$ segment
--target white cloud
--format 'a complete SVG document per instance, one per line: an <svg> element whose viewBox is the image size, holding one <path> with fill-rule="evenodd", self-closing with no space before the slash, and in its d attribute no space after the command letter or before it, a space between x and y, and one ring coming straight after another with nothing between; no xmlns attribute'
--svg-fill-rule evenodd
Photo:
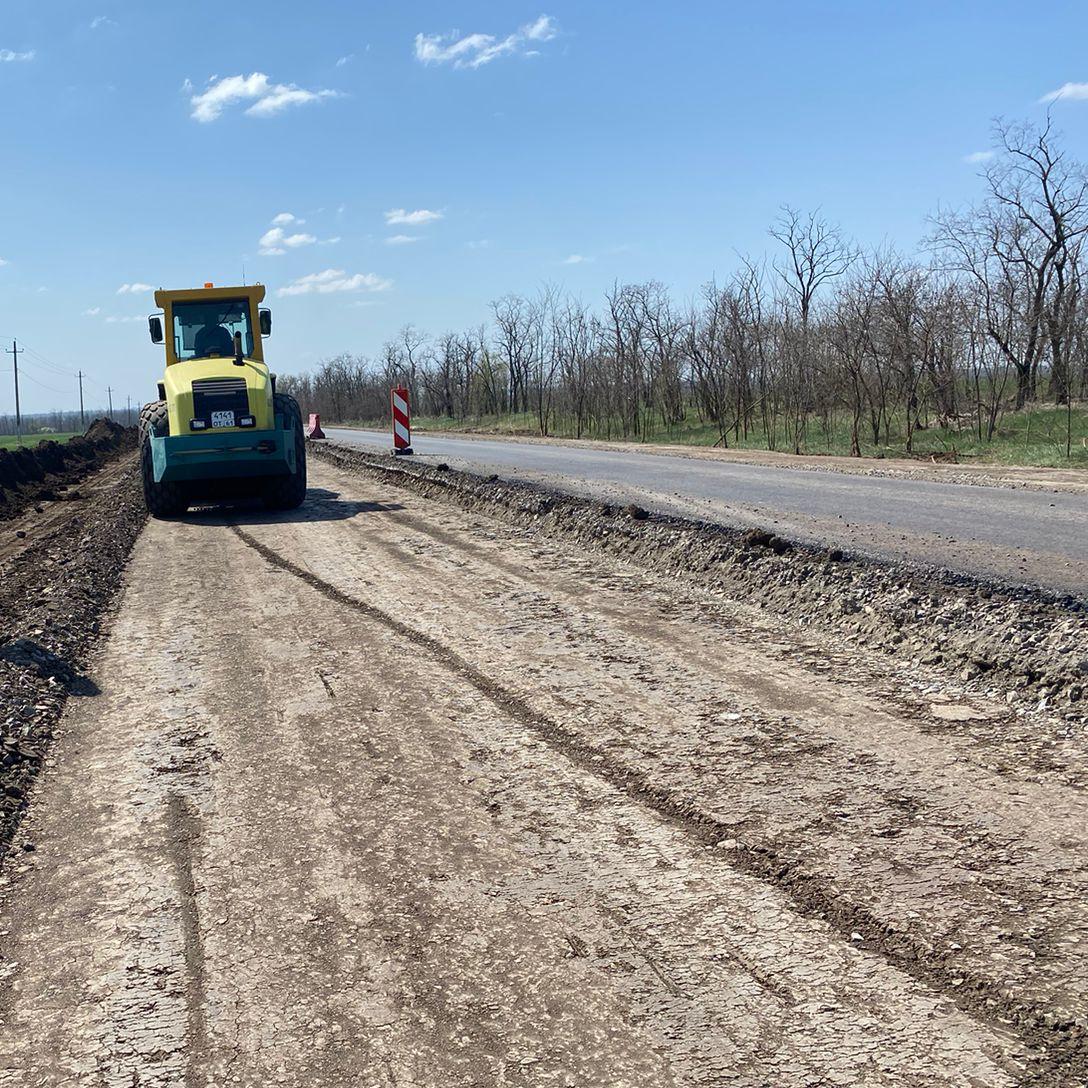
<svg viewBox="0 0 1088 1088"><path fill-rule="evenodd" d="M533 23L520 28L527 40L536 41L548 41L558 35L558 29L553 20L548 15L541 15Z"/></svg>
<svg viewBox="0 0 1088 1088"><path fill-rule="evenodd" d="M240 102L252 102L245 112L249 116L270 117L291 105L299 105L338 96L338 92L327 90L310 91L291 84L273 84L264 73L255 72L247 76L239 75L220 78L214 76L209 79L206 91L191 97L192 118L205 124L219 118L226 108Z"/></svg>
<svg viewBox="0 0 1088 1088"><path fill-rule="evenodd" d="M1056 101L1060 99L1075 100L1088 100L1088 83L1067 82L1059 88L1044 95L1039 99L1039 103L1047 103Z"/></svg>
<svg viewBox="0 0 1088 1088"><path fill-rule="evenodd" d="M578 254L570 254L562 263L566 265L574 265L591 262L593 258Z"/></svg>
<svg viewBox="0 0 1088 1088"><path fill-rule="evenodd" d="M418 209L410 212L403 208L389 210L384 214L387 225L419 226L442 219L444 213L425 209Z"/></svg>
<svg viewBox="0 0 1088 1088"><path fill-rule="evenodd" d="M467 248L476 250L489 248L491 242L487 239L480 239L478 240L471 240L466 243Z"/></svg>
<svg viewBox="0 0 1088 1088"><path fill-rule="evenodd" d="M324 245L336 244L341 240L339 236L321 240L311 233L299 232L288 234L285 228L292 225L298 227L306 221L288 212L277 213L272 220L273 226L262 235L258 243L260 256L271 256L282 255L288 250L315 244Z"/></svg>
<svg viewBox="0 0 1088 1088"><path fill-rule="evenodd" d="M148 292L153 290L153 286L143 283L136 282L122 284L116 291L117 294L139 294Z"/></svg>
<svg viewBox="0 0 1088 1088"><path fill-rule="evenodd" d="M280 227L274 227L266 231L259 240L259 251L261 256L281 255L286 252L286 248L298 248L316 243L317 239L314 235L306 233L297 233L289 235Z"/></svg>
<svg viewBox="0 0 1088 1088"><path fill-rule="evenodd" d="M404 245L414 243L422 239L418 236L414 236L402 234L397 234L385 239L386 245Z"/></svg>
<svg viewBox="0 0 1088 1088"><path fill-rule="evenodd" d="M90 24L90 30L96 30L105 27L117 25L115 21L104 15L101 15L94 18Z"/></svg>
<svg viewBox="0 0 1088 1088"><path fill-rule="evenodd" d="M9 264L9 261L5 259L1 258L0 259L0 267L3 267Z"/></svg>
<svg viewBox="0 0 1088 1088"><path fill-rule="evenodd" d="M36 54L34 50L19 52L4 48L0 50L0 63L23 62L27 62L33 60Z"/></svg>
<svg viewBox="0 0 1088 1088"><path fill-rule="evenodd" d="M82 316L97 316L101 311L101 307L94 307L86 309L82 312Z"/></svg>
<svg viewBox="0 0 1088 1088"><path fill-rule="evenodd" d="M354 58L354 54L347 54L349 55L342 56L336 61L335 66L338 68L343 67L350 63Z"/></svg>
<svg viewBox="0 0 1088 1088"><path fill-rule="evenodd" d="M277 290L277 296L281 297L316 293L321 294L361 291L381 291L391 287L391 281L370 273L346 274L343 270L327 269L321 272L306 275Z"/></svg>
<svg viewBox="0 0 1088 1088"><path fill-rule="evenodd" d="M962 161L968 164L979 164L987 162L994 158L995 152L991 150L982 150L973 152L963 157Z"/></svg>
<svg viewBox="0 0 1088 1088"><path fill-rule="evenodd" d="M322 98L337 97L337 92L329 90L311 91L291 85L275 85L269 93L261 97L245 112L249 115L261 117L268 117L280 112L288 106L305 104Z"/></svg>
<svg viewBox="0 0 1088 1088"><path fill-rule="evenodd" d="M433 35L416 34L414 51L416 59L423 64L451 64L456 68L477 69L504 55L536 55L538 51L532 48L532 44L546 42L557 36L558 30L553 18L542 14L533 22L500 39L490 34L474 33L459 37L457 32Z"/></svg>
<svg viewBox="0 0 1088 1088"><path fill-rule="evenodd" d="M125 316L111 316L105 317L105 322L110 324L117 323L133 323L145 321L147 319L141 315Z"/></svg>

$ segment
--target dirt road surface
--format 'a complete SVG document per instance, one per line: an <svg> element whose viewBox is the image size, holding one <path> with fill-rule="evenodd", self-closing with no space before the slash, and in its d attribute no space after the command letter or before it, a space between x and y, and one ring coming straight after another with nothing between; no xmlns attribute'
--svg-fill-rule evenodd
<svg viewBox="0 0 1088 1088"><path fill-rule="evenodd" d="M238 510L149 523L134 550L112 634L93 671L103 694L71 703L16 844L0 884L0 1087L78 1087L343 1086L968 1086L1081 1085L1088 1074L1088 819L1085 736L1070 733L1060 766L1035 759L1029 729L986 701L820 644L746 607L317 462L309 503L293 516Z"/></svg>
<svg viewBox="0 0 1088 1088"><path fill-rule="evenodd" d="M755 525L822 546L842 547L879 558L899 560L1088 597L1088 474L1083 471L923 464L899 461L867 461L865 470L848 458L795 458L752 451L717 451L636 445L494 439L416 433L412 440L417 459L543 483L578 495L613 502L636 502L656 511L746 527ZM389 449L389 438L384 432L327 428L330 439L371 448Z"/></svg>

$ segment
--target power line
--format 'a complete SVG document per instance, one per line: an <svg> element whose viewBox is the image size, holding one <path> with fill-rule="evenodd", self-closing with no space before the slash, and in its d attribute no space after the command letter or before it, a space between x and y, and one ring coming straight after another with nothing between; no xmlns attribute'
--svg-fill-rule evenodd
<svg viewBox="0 0 1088 1088"><path fill-rule="evenodd" d="M66 395L65 391L60 390L41 382L28 372L24 368L23 377L39 387L48 391L62 396Z"/></svg>
<svg viewBox="0 0 1088 1088"><path fill-rule="evenodd" d="M24 349L30 355L38 360L40 364L59 373L68 376L74 376L74 373L50 359L43 354L32 347L26 348L24 340Z"/></svg>
<svg viewBox="0 0 1088 1088"><path fill-rule="evenodd" d="M35 371L40 369L49 379L74 379L76 374L61 370L48 370L38 367L38 362L28 363L25 358L22 363L23 369L23 377L53 393L64 393L34 377ZM20 348L21 352L25 348Z"/></svg>
<svg viewBox="0 0 1088 1088"><path fill-rule="evenodd" d="M12 370L0 369L0 374L11 373L15 374L17 428L21 422L18 383L19 376L18 355L24 355L22 376L40 388L60 396L65 396L66 392L42 381L34 376L31 367L40 368L49 376L75 379L78 384L80 404L81 421L85 423L84 384L105 393L110 403L110 417L113 413L112 400L112 387L102 385L81 370L71 371L60 365L36 349L25 344L20 348L12 337L13 349L7 349L7 354L13 354L14 364ZM27 362L27 356L33 363Z"/></svg>
<svg viewBox="0 0 1088 1088"><path fill-rule="evenodd" d="M54 375L67 377L74 376L74 372L69 371L57 366L31 349L24 349L27 353L28 357L34 361L34 365Z"/></svg>

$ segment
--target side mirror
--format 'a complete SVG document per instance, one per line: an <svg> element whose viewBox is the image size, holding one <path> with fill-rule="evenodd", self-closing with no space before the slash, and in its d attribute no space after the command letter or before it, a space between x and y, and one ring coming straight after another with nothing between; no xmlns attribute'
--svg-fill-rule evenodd
<svg viewBox="0 0 1088 1088"><path fill-rule="evenodd" d="M272 315L270 309L259 309L259 318L260 332L262 337L267 337L271 335L272 327Z"/></svg>
<svg viewBox="0 0 1088 1088"><path fill-rule="evenodd" d="M162 319L158 316L150 316L148 320L150 338L153 343L158 344L162 343L164 338L163 334Z"/></svg>

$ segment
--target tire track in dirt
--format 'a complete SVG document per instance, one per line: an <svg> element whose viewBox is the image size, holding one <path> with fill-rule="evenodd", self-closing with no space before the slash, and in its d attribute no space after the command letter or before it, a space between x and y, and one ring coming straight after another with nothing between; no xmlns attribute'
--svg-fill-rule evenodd
<svg viewBox="0 0 1088 1088"><path fill-rule="evenodd" d="M503 712L512 716L570 759L579 769L598 776L679 827L702 844L717 846L735 869L762 880L786 893L800 915L829 922L848 942L858 929L874 935L869 949L906 974L942 992L962 1008L988 1023L1014 1023L1022 1039L1036 1054L1035 1065L1025 1083L1060 1083L1051 1077L1088 1070L1088 1041L1076 1025L1061 1022L1047 1009L1014 999L992 986L988 980L952 971L904 933L892 931L860 904L842 902L817 877L792 871L770 846L746 850L729 845L734 829L694 806L691 801L647 780L647 776L531 706L525 699L503 687L440 640L410 626L379 607L355 597L300 566L235 524L230 529L268 562L304 581L323 596L386 627L473 686Z"/></svg>
<svg viewBox="0 0 1088 1088"><path fill-rule="evenodd" d="M194 850L198 848L200 833L200 815L192 801L179 792L170 794L167 803L167 820L176 884L187 980L186 1002L188 1017L186 1088L201 1088L201 1081L195 1062L195 1057L207 1048L207 1034L204 1017L205 998L203 941L198 910L193 858Z"/></svg>
<svg viewBox="0 0 1088 1088"><path fill-rule="evenodd" d="M402 602L417 628L450 642L491 677L593 745L642 770L652 782L723 822L743 848L769 850L784 870L816 879L828 899L861 903L885 934L901 934L919 958L937 959L954 985L981 984L1004 995L1006 1005L1047 1009L1053 1024L1084 1023L1086 867L1084 795L1050 770L1041 776L1024 730L1045 731L1046 718L1008 719L1005 706L961 732L934 717L928 699L896 699L881 686L912 680L910 671L882 675L879 656L809 650L795 661L796 637L750 608L541 540L537 531L506 529L501 523L406 499L405 510L387 501L384 517L325 525L321 507L307 532L265 531L263 538L355 597ZM427 532L405 515L415 508L442 527ZM1082 755L1074 737L1067 748L1072 767Z"/></svg>
<svg viewBox="0 0 1088 1088"><path fill-rule="evenodd" d="M513 511L489 505L457 474L438 473L422 490L439 508L409 497L387 517L349 522L331 547L318 539L329 530L264 537L345 590L369 600L411 602L414 625L455 644L461 653L528 701L628 761L711 815L726 817L742 844L769 847L783 866L813 874L833 898L860 901L894 933L905 926L919 957L937 958L954 983L984 983L1004 995L1006 1005L1045 1009L1059 1029L1082 1032L1088 1020L1088 933L1084 738L1076 713L1010 712L1000 689L988 698L930 667L882 654L860 638L819 647L820 623L803 633L770 610L759 613L745 594L712 592L688 581L683 551L658 562L644 548L626 563L622 545L631 539L623 524L604 523L621 543L603 558L593 541L575 540L546 513L550 496L520 497ZM361 471L367 495L389 482L416 491L420 481L399 471L371 473L369 463ZM356 495L360 471L354 461L334 485ZM938 713L963 709L975 720L959 724ZM725 714L705 718L719 692Z"/></svg>

